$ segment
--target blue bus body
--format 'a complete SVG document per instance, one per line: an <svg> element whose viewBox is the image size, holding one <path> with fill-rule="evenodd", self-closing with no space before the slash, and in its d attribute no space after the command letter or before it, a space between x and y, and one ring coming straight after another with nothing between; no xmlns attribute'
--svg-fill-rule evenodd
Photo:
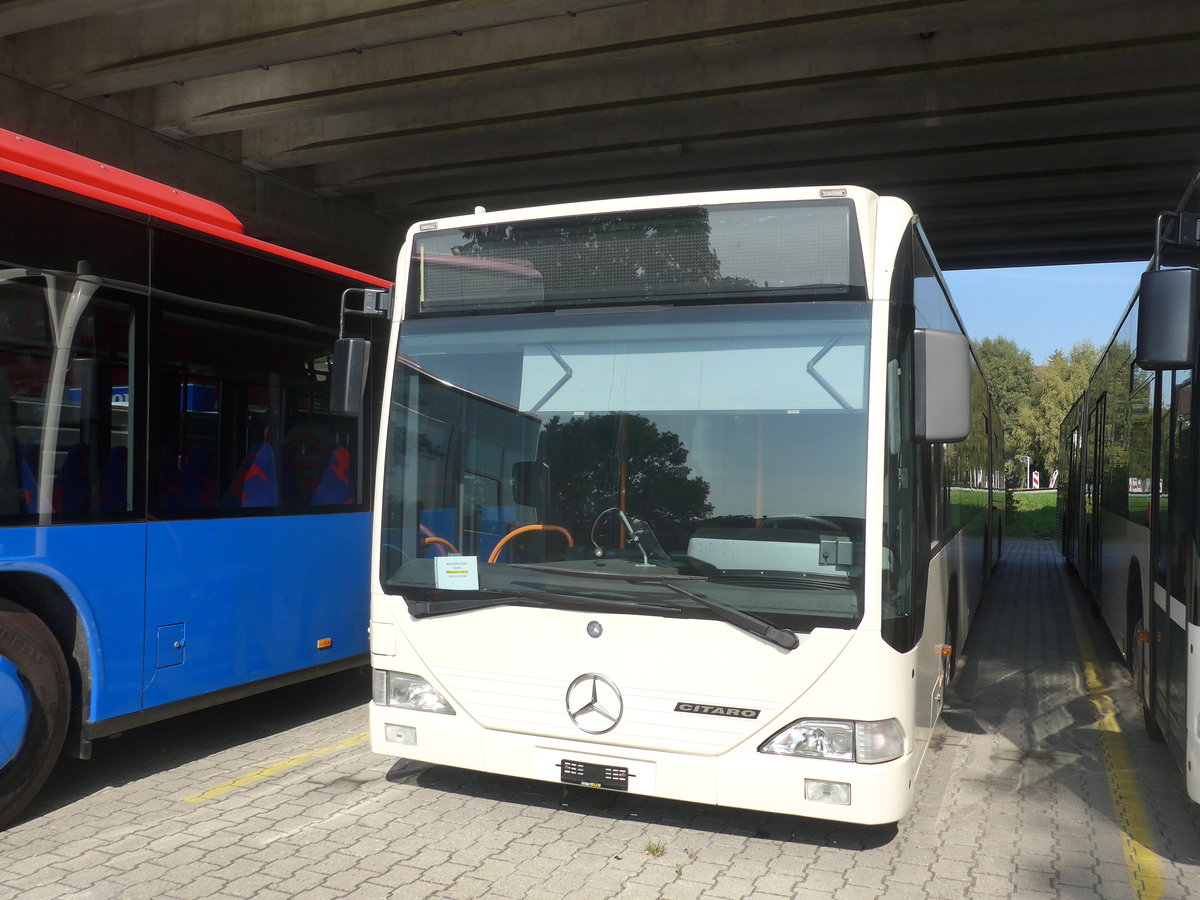
<svg viewBox="0 0 1200 900"><path fill-rule="evenodd" d="M87 731L94 736L122 728L103 723L204 694L245 686L291 672L354 659L366 652L367 576L363 550L370 540L369 513L350 514L10 529L0 532L0 574L23 574L45 580L63 593L77 612L91 661ZM316 647L321 639L331 642L327 650Z"/></svg>
<svg viewBox="0 0 1200 900"><path fill-rule="evenodd" d="M246 237L231 214L207 202L0 129L0 201L18 228L0 238L0 825L14 818L36 793L62 749L86 758L92 740L153 720L362 663L367 649L372 405L357 419L333 414L329 401L329 357L339 333L343 291L387 288L388 282ZM380 379L372 373L367 390L377 397ZM364 321L358 329L370 336L376 324Z"/></svg>

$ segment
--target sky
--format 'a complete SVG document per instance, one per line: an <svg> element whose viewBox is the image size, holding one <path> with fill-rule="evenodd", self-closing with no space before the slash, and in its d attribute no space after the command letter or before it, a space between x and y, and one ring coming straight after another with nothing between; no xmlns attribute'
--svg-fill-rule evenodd
<svg viewBox="0 0 1200 900"><path fill-rule="evenodd" d="M1079 341L1090 340L1101 350L1107 345L1137 286L1146 262L953 271L945 272L950 291L972 341L1005 336L1031 353L1035 365L1042 365L1057 348L1066 351Z"/></svg>

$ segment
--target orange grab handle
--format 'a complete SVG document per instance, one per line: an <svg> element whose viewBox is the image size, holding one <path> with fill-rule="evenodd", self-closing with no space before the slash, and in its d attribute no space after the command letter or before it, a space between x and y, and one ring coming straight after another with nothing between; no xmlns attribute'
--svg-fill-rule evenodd
<svg viewBox="0 0 1200 900"><path fill-rule="evenodd" d="M449 549L450 553L456 556L459 555L459 551L455 548L453 544L442 538L434 536L423 537L421 541L423 547L433 544L443 546Z"/></svg>
<svg viewBox="0 0 1200 900"><path fill-rule="evenodd" d="M497 544L488 558L488 563L495 563L498 559L504 545L513 538L523 533L534 531L555 531L564 535L569 547L574 547L573 538L567 529L561 526L540 524L533 524L520 527L506 534Z"/></svg>

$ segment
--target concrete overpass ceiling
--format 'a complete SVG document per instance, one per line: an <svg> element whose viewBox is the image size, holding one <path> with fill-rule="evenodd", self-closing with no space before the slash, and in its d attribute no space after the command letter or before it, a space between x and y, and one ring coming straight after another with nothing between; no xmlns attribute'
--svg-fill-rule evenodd
<svg viewBox="0 0 1200 900"><path fill-rule="evenodd" d="M403 229L413 221L484 206L498 208L595 197L698 189L848 182L903 196L917 209L947 268L1147 258L1157 212L1173 207L1200 165L1200 3L1171 0L476 0L296 0L286 3L206 0L10 0L0 5L0 92L10 127L192 190L232 206L254 232L386 272Z"/></svg>

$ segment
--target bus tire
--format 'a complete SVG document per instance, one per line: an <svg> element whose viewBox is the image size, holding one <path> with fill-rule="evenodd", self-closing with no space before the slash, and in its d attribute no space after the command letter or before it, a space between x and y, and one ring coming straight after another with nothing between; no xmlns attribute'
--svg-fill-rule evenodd
<svg viewBox="0 0 1200 900"><path fill-rule="evenodd" d="M1139 613L1131 628L1131 648L1128 660L1133 678L1135 693L1142 710L1144 727L1148 738L1155 743L1165 743L1165 737L1156 720L1150 707L1149 698L1145 696L1146 687L1143 669L1146 664L1145 645L1137 641L1136 634L1144 629L1144 621Z"/></svg>
<svg viewBox="0 0 1200 900"><path fill-rule="evenodd" d="M41 788L57 761L67 733L70 707L70 685L68 668L57 641L47 626L34 614L22 606L0 596L0 654L14 664L30 698L31 710L21 747L9 764L0 772L0 827L7 825L18 815Z"/></svg>
<svg viewBox="0 0 1200 900"><path fill-rule="evenodd" d="M1155 743L1165 743L1165 737L1148 705L1142 703L1143 720L1146 733L1149 739Z"/></svg>

